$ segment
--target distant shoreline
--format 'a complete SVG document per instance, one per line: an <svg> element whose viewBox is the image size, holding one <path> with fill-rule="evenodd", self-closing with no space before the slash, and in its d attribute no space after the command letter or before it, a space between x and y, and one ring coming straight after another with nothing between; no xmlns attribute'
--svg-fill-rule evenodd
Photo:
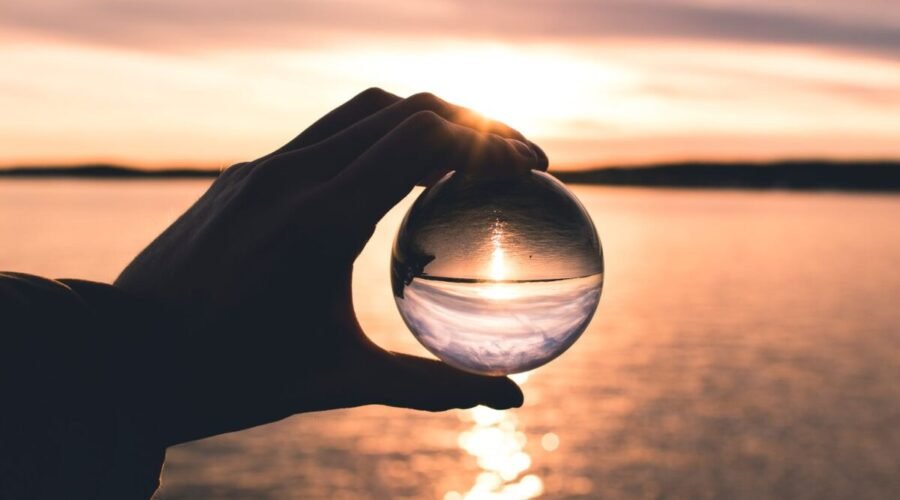
<svg viewBox="0 0 900 500"><path fill-rule="evenodd" d="M762 163L740 162L685 162L623 167L614 166L570 171L551 171L559 179L566 183L620 186L753 189L815 190L836 190L886 192L900 192L900 160L863 161L793 160ZM153 170L146 170L111 164L89 164L72 166L36 166L0 168L0 178L50 179L55 178L106 179L191 179L216 178L221 172L217 169L176 168Z"/></svg>
<svg viewBox="0 0 900 500"><path fill-rule="evenodd" d="M99 178L132 179L172 179L195 178L215 178L222 172L217 169L182 168L146 169L110 164L86 164L84 165L58 166L31 166L0 168L0 178L84 178L95 179Z"/></svg>
<svg viewBox="0 0 900 500"><path fill-rule="evenodd" d="M882 192L900 192L900 160L868 161L839 161L819 160L797 161L793 160L764 163L736 162L688 162L663 164L640 167L610 167L578 171L552 172L561 180L568 183L624 186L702 188L810 190L836 190Z"/></svg>

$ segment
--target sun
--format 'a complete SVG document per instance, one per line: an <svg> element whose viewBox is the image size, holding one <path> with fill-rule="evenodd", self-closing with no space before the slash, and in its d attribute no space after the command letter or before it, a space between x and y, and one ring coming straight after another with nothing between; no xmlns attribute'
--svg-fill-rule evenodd
<svg viewBox="0 0 900 500"><path fill-rule="evenodd" d="M579 66L571 61L549 58L538 53L530 54L503 46L460 47L432 54L424 68L420 64L421 88L434 89L435 93L450 101L469 108L485 117L498 120L531 134L547 133L553 123L578 114Z"/></svg>
<svg viewBox="0 0 900 500"><path fill-rule="evenodd" d="M561 125L585 118L586 103L597 103L597 88L613 88L624 83L628 76L615 67L582 57L568 54L556 47L539 45L507 45L484 42L447 42L438 45L428 44L412 47L407 44L398 50L358 51L340 58L342 67L353 67L345 75L352 78L357 74L375 74L382 75L373 82L394 92L407 95L427 90L455 104L464 106L488 118L500 120L528 135L547 136L559 134Z"/></svg>

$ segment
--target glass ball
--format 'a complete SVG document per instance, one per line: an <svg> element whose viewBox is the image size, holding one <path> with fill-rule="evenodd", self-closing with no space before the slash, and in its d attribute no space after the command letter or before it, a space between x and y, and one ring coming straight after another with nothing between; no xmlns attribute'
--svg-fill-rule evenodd
<svg viewBox="0 0 900 500"><path fill-rule="evenodd" d="M404 321L421 344L441 360L457 368L478 374L503 375L531 370L559 356L577 340L589 323L599 302L603 280L602 248L594 226L584 207L562 183L545 172L535 171L511 178L487 180L452 172L422 193L408 211L398 231L392 252L391 275L395 300Z"/></svg>

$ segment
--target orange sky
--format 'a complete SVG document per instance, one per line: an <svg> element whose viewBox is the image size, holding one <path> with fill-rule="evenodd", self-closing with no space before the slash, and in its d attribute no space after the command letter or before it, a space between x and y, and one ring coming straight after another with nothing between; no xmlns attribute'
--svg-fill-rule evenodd
<svg viewBox="0 0 900 500"><path fill-rule="evenodd" d="M61 0L34 2L11 0L0 7L0 165L110 161L149 166L176 165L221 166L258 156L286 141L323 113L369 85L404 94L427 90L510 123L544 145L554 164L566 166L687 159L765 159L789 157L900 158L900 2L874 0L848 5L835 0L780 2L772 0L535 0L483 2L436 0L378 2L351 0L328 2L269 0L250 2L208 0L140 2Z"/></svg>

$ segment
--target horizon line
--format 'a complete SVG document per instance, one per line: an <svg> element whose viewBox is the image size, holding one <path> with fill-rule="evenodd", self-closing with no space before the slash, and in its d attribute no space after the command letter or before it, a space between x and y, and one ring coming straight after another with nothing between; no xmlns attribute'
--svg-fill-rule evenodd
<svg viewBox="0 0 900 500"><path fill-rule="evenodd" d="M810 165L873 165L900 166L900 157L864 157L856 158L809 156L766 159L680 159L634 162L587 162L577 165L550 165L548 171L565 174L576 174L602 170L638 170L669 167L700 166L734 167L739 166L780 166L805 164ZM170 174L196 174L200 176L208 176L217 175L231 166L219 167L185 164L175 164L149 167L125 162L105 161L25 163L0 165L0 175L61 175L89 175L93 173L102 176L104 171L114 174L154 177L165 177Z"/></svg>
<svg viewBox="0 0 900 500"><path fill-rule="evenodd" d="M686 188L760 189L821 191L826 190L899 193L900 189L900 159L884 160L787 160L764 162L721 162L701 161L646 164L639 166L611 166L577 170L550 170L559 180L566 183L617 186ZM225 169L176 168L148 170L109 164L83 164L78 166L0 168L0 179L101 179L138 180L214 179Z"/></svg>

